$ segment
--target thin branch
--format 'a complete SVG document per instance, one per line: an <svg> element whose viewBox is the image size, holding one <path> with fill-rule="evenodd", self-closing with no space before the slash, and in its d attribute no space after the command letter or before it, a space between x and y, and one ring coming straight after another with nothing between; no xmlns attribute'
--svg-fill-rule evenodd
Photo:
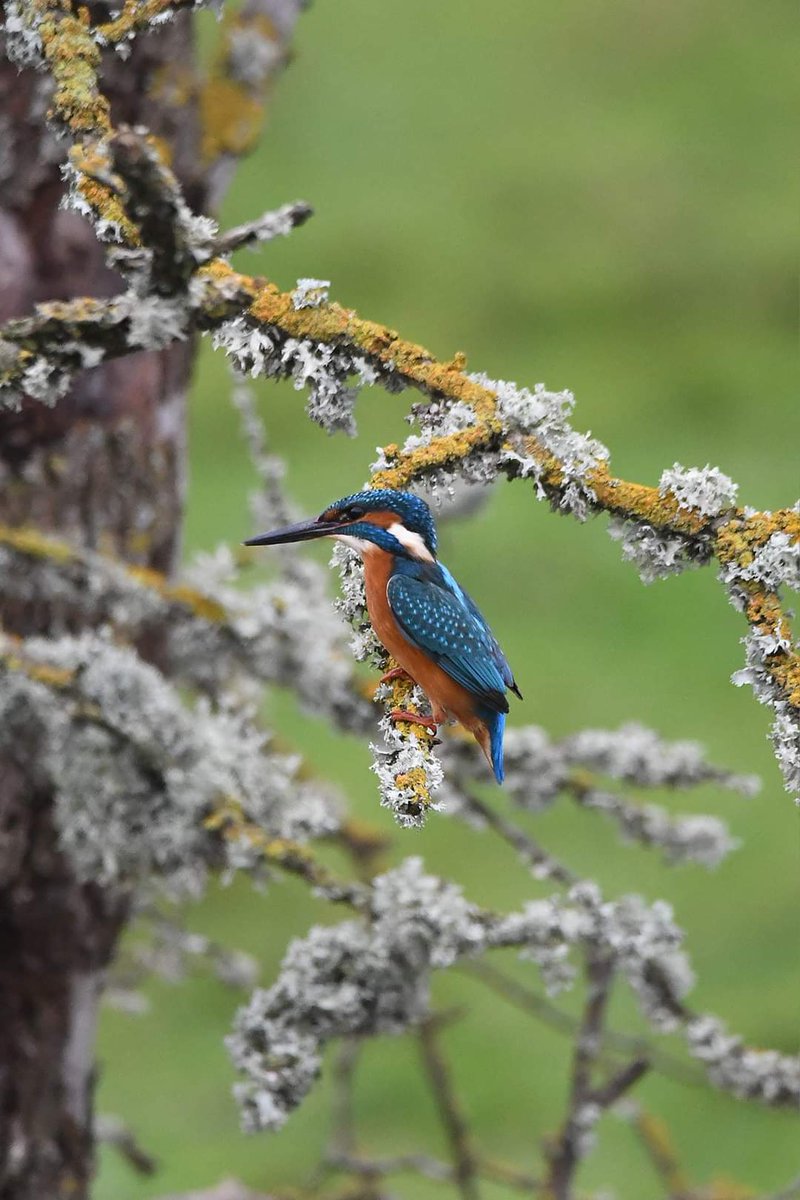
<svg viewBox="0 0 800 1200"><path fill-rule="evenodd" d="M603 1087L595 1088L591 1079L602 1047L604 1025L615 973L614 959L591 949L587 954L587 998L574 1049L571 1086L566 1117L554 1144L547 1148L549 1164L547 1187L554 1200L569 1200L573 1193L573 1181L578 1165L591 1146L594 1129L602 1112L640 1079L649 1066L645 1060L638 1059L622 1069Z"/></svg>
<svg viewBox="0 0 800 1200"><path fill-rule="evenodd" d="M148 273L149 291L160 296L175 296L186 288L197 266L185 219L186 211L177 179L162 163L159 153L142 135L122 125L108 142L113 170L125 181L126 191L123 201L129 217L136 226L142 245L151 252Z"/></svg>
<svg viewBox="0 0 800 1200"><path fill-rule="evenodd" d="M663 1183L668 1196L678 1198L685 1196L689 1188L688 1180L681 1166L676 1149L668 1127L663 1119L635 1104L632 1109L632 1115L626 1119L636 1135L653 1167Z"/></svg>
<svg viewBox="0 0 800 1200"><path fill-rule="evenodd" d="M614 1104L644 1076L650 1068L649 1059L642 1057L633 1060L621 1068L604 1084L593 1089L590 1094L590 1100L602 1110L610 1107Z"/></svg>
<svg viewBox="0 0 800 1200"><path fill-rule="evenodd" d="M415 1173L437 1182L456 1182L456 1173L451 1165L424 1154L397 1155L392 1157L366 1159L344 1154L333 1157L329 1160L332 1166L348 1173L369 1178L384 1178L394 1174ZM541 1188L541 1181L535 1177L499 1162L482 1158L476 1161L476 1173L482 1178L529 1194Z"/></svg>
<svg viewBox="0 0 800 1200"><path fill-rule="evenodd" d="M438 1043L438 1031L435 1020L427 1020L418 1027L418 1038L424 1066L447 1138L450 1144L454 1163L454 1181L463 1200L479 1200L476 1159L471 1147L468 1127L458 1102L448 1068Z"/></svg>
<svg viewBox="0 0 800 1200"><path fill-rule="evenodd" d="M211 243L209 257L226 256L241 248L254 248L259 244L288 234L308 220L313 214L313 208L302 200L266 213L254 220L231 228Z"/></svg>
<svg viewBox="0 0 800 1200"><path fill-rule="evenodd" d="M481 800L472 792L462 797L467 812L479 817L489 829L496 833L511 846L538 879L552 879L568 887L578 882L580 877L546 850L532 837L519 827L496 812L492 807Z"/></svg>
<svg viewBox="0 0 800 1200"><path fill-rule="evenodd" d="M578 1020L543 996L526 987L488 962L476 961L460 964L459 971L479 980L515 1007L535 1017L550 1028L568 1037L575 1035L579 1027ZM607 1028L603 1034L602 1047L598 1055L598 1062L608 1066L615 1066L617 1055L632 1055L646 1060L654 1071L684 1085L698 1088L707 1086L706 1079L677 1058L665 1053L650 1040Z"/></svg>
<svg viewBox="0 0 800 1200"><path fill-rule="evenodd" d="M137 1174L149 1176L155 1173L158 1167L158 1160L142 1147L132 1130L119 1118L110 1114L99 1114L95 1122L95 1135L98 1142L113 1148L125 1159Z"/></svg>
<svg viewBox="0 0 800 1200"><path fill-rule="evenodd" d="M344 1038L335 1060L332 1075L333 1096L332 1107L332 1127L329 1151L326 1155L326 1161L335 1162L342 1158L352 1158L356 1153L356 1131L353 1087L355 1074L361 1047L359 1040L355 1038Z"/></svg>

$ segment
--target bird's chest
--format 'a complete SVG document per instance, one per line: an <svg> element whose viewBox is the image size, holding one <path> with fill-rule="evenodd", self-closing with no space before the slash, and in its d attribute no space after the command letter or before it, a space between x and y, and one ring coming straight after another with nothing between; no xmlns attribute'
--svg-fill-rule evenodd
<svg viewBox="0 0 800 1200"><path fill-rule="evenodd" d="M400 630L388 602L387 587L392 571L392 561L390 556L380 552L364 555L364 572L367 607L371 623L377 636L387 651L401 664L411 648L409 643Z"/></svg>

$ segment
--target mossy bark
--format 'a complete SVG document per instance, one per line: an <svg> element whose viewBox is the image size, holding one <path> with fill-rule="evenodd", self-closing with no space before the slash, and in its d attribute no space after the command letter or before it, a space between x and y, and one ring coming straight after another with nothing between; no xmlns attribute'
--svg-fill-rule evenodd
<svg viewBox="0 0 800 1200"><path fill-rule="evenodd" d="M33 738L0 761L0 1200L81 1200L88 1195L94 1167L93 1096L96 1077L94 1035L103 979L127 915L127 896L76 879L58 844L52 793L36 779L37 749ZM0 509L7 524L56 532L83 546L112 552L130 561L170 574L179 554L185 466L185 399L194 349L189 342L158 352L138 353L82 373L67 397L53 408L28 400L18 413L0 413ZM104 265L103 250L87 221L58 207L63 192L59 168L64 149L46 130L43 117L49 103L47 74L21 73L4 61L0 66L0 106L10 119L0 197L0 320L29 313L35 302L85 295L110 296L121 289L121 281ZM156 33L138 38L127 61L104 57L102 83L114 121L145 125L170 145L171 159L191 203L202 208L205 188L198 167L201 140L197 104L190 90L173 103L162 87L153 98L153 83L169 69L194 77L192 31L186 15ZM0 607L3 627L19 635L80 629L81 615L43 597ZM157 661L156 641L144 650Z"/></svg>

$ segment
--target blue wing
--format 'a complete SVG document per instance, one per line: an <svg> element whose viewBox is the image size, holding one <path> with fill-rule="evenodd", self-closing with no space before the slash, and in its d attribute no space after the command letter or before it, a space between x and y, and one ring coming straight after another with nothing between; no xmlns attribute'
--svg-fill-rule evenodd
<svg viewBox="0 0 800 1200"><path fill-rule="evenodd" d="M509 705L505 695L506 686L515 686L510 669L495 639L473 602L469 601L448 572L438 566L415 571L403 570L392 575L387 586L387 599L404 635L415 645L426 652L444 671L495 712L507 713Z"/></svg>
<svg viewBox="0 0 800 1200"><path fill-rule="evenodd" d="M514 678L511 668L489 626L475 603L469 595L458 583L446 567L442 563L437 563L438 569L441 573L450 591L456 595L482 626L489 640L493 650L495 659L506 686L510 689L521 699L523 698Z"/></svg>

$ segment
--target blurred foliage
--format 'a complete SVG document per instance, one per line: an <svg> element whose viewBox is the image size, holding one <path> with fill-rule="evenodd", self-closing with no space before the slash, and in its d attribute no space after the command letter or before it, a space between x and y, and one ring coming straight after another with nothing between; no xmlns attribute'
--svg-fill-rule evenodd
<svg viewBox="0 0 800 1200"><path fill-rule="evenodd" d="M765 509L793 503L799 485L795 284L797 169L789 114L795 110L795 6L619 0L603 5L517 0L497 4L339 1L314 5L300 25L296 58L276 92L263 145L243 166L224 209L227 225L291 199L308 199L317 213L306 227L241 262L289 287L298 276L332 279L332 297L421 341L443 358L464 349L473 370L577 393L576 423L609 444L616 473L652 484L665 466L716 464L740 483L740 501ZM642 851L620 847L600 818L565 806L534 821L540 838L613 892L634 889L673 901L700 976L694 1006L717 1011L753 1043L798 1050L798 816L783 788L766 739L768 715L728 678L741 665L743 624L707 570L644 588L597 520L585 526L553 516L520 484L500 488L476 519L444 526L442 557L481 603L501 638L526 696L511 720L542 724L555 734L637 718L667 736L701 739L722 765L763 775L764 792L750 802L706 790L685 803L727 819L744 845L713 877L696 868L669 871ZM328 1121L325 1083L279 1136L246 1139L238 1132L223 1037L238 999L216 982L202 978L180 987L152 983L152 1015L134 1019L109 1011L102 1023L100 1109L122 1114L163 1165L157 1178L138 1181L109 1150L96 1188L99 1200L138 1200L236 1175L261 1188L301 1180L316 1158ZM535 1170L542 1135L557 1124L566 1081L566 1044L455 974L436 981L440 999L469 1003L469 1016L446 1035L455 1075L484 1146ZM721 1173L761 1189L784 1184L798 1164L797 1121L653 1076L636 1096L666 1119L691 1178L704 1182ZM302 395L260 382L256 388L273 445L288 461L288 487L310 513L364 482L375 446L402 437L410 395L364 394L357 440L331 440L304 417ZM186 553L245 537L251 473L230 406L226 365L203 344L192 402ZM371 1046L358 1094L365 1148L388 1152L443 1148L412 1041ZM294 883L279 883L264 897L238 882L188 913L192 926L258 954L268 983L289 938L330 915ZM543 892L500 846L437 815L422 833L394 831L394 855L421 854L434 872L458 878L476 901L506 907ZM320 771L339 781L357 813L387 831L391 817L378 808L367 749L303 717L287 694L270 697L270 715ZM580 1180L583 1187L610 1185L620 1197L658 1196L660 1186L627 1128L610 1117ZM398 1193L422 1200L442 1188L404 1178ZM621 1004L617 1023L633 1026L633 1010Z"/></svg>

